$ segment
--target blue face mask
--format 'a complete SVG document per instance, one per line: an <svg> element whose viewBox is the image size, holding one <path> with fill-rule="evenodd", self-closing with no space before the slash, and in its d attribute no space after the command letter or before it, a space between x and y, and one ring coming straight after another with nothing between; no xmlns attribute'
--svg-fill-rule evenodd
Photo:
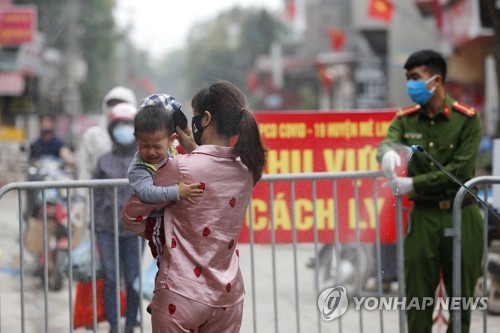
<svg viewBox="0 0 500 333"><path fill-rule="evenodd" d="M427 104L434 94L435 88L434 86L431 90L427 89L426 85L430 82L435 79L437 75L433 75L432 77L427 80L407 80L407 93L412 100L414 102L418 104L423 105Z"/></svg>
<svg viewBox="0 0 500 333"><path fill-rule="evenodd" d="M112 134L114 138L119 144L124 145L128 145L132 144L135 140L134 133L134 129L133 125L117 125L113 130Z"/></svg>

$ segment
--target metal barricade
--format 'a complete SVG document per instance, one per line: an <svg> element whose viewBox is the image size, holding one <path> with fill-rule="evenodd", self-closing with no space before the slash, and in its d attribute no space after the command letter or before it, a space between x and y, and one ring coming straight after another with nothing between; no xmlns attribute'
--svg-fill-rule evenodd
<svg viewBox="0 0 500 333"><path fill-rule="evenodd" d="M305 244L299 241L297 235L297 219L292 208L292 244L280 244L276 239L277 230L273 211L273 203L270 201L270 244L269 255L262 255L263 250L259 250L260 257L253 252L260 247L254 241L252 225L250 222L250 257L251 265L248 279L251 285L251 298L247 296L245 303L251 302L251 311L252 325L247 332L313 332L333 331L344 332L357 331L362 332L377 329L383 332L405 331L405 311L350 311L332 321L323 321L317 302L322 288L335 287L334 285L321 285L318 273L324 263L319 262L320 247L325 245L319 243L316 206L313 206L313 243ZM296 198L296 186L301 182L307 182L312 190L311 198L313 202L317 201L319 184L330 187L333 198L346 189L339 187L339 181L348 180L355 184L362 182L370 182L375 220L375 242L367 249L360 237L360 203L359 186L353 185L352 192L355 204L355 238L351 244L355 250L354 255L359 258L368 251L369 259L374 267L375 276L371 276L372 290L365 290L365 285L358 283L355 291L358 300L363 298L373 300L385 295L402 300L404 295L403 242L397 242L397 257L391 259L397 262L397 282L400 287L395 294L389 295L382 290L380 226L379 213L379 197L377 181L385 181L381 172L322 172L316 173L264 175L261 181L269 183L269 197L273 200L276 185L284 182L289 184L292 207ZM398 239L403 239L403 212L402 197L396 197L394 215L399 222L393 221ZM259 281L263 260L271 267L271 275L267 276L272 284L263 292L258 293L265 283ZM299 258L307 245L307 254L314 257L314 269L311 278ZM337 257L342 250L341 237L339 228L334 228L331 232L333 236L333 252ZM288 260L286 265L280 265L280 261L285 260L285 249L291 246L291 264ZM338 221L338 202L334 200L334 221ZM286 275L291 282L284 281L283 276L287 267ZM356 267L356 273L359 277L361 267ZM351 298L350 309L355 306ZM249 220L253 220L251 208ZM390 318L388 324L384 318ZM288 288L281 288L284 283Z"/></svg>
<svg viewBox="0 0 500 333"><path fill-rule="evenodd" d="M262 244L255 241L253 198L248 212L249 244L239 244L241 270L247 287L242 328L241 332L349 332L353 331L406 332L405 312L400 305L391 311L365 303L359 310L355 310L361 300L374 302L388 295L400 301L404 298L403 241L403 203L401 197L396 197L394 211L397 242L397 277L397 289L388 294L381 287L381 234L380 229L379 182L383 180L381 172L326 172L296 174L264 175L261 182L267 186L269 192L270 224L264 228L269 233L270 243ZM334 199L347 190L341 185L345 180L353 183L352 189L355 235L351 243L354 257L360 262L360 258L369 258L374 269L369 281L373 288L357 283L354 290L358 301L350 300L349 311L332 321L324 321L318 306L318 297L324 288L337 286L321 284L320 269L326 263L318 261L323 245L320 241L318 219L317 207L313 204L311 209L313 242L302 242L298 236L298 222L294 205L298 195L296 189L298 185L305 182L310 189L312 203L318 201L318 187L328 187ZM117 204L116 187L129 185L126 179L48 182L29 182L11 183L0 189L0 204L8 192L17 191L18 197L19 226L18 230L19 244L19 297L14 297L15 303L7 307L4 301L7 290L0 284L0 332L7 326L9 331L30 332L34 329L26 322L32 314L27 314L26 305L34 298L27 298L27 280L25 262L24 236L25 226L22 216L24 206L23 191L56 188L71 192L83 187L88 192L89 202L93 202L93 190L98 187L115 187L115 208ZM73 332L74 284L71 268L71 255L69 261L68 295L66 300L60 298L54 299L45 281L43 288L43 306L38 307L40 313L36 322L37 328L43 326L45 332ZM283 244L278 240L279 228L276 222L275 201L276 187L287 185L290 192L292 242ZM370 188L370 205L375 217L374 226L375 242L368 244L362 240L360 217L361 202L359 191L361 182ZM331 258L336 261L337 277L340 267L339 256L343 248L341 231L336 227L331 230L333 241L329 248L333 251ZM50 307L60 308L65 307L63 328L54 328L54 315ZM140 332L150 330L149 318L144 317L144 308L141 302L140 319ZM484 183L500 183L500 178L483 177L466 183L471 186ZM90 234L91 242L95 244L93 224L93 205L88 205ZM338 202L333 200L333 221L338 221ZM96 314L95 276L93 276L93 310ZM314 257L314 269L306 269L305 264L310 257ZM103 328L94 319L91 329L96 332ZM8 323L16 317L19 326L12 330ZM459 231L460 219L459 214L454 220L454 229ZM120 218L116 210L114 223L116 229ZM354 268L359 280L362 268L358 266ZM47 233L45 220L42 238L46 239ZM460 191L455 200L461 200L463 196ZM454 279L458 276L459 266L455 269ZM484 313L484 331L486 332L486 313ZM69 242L71 245L71 230L69 230ZM460 237L459 233L454 235L456 241ZM44 240L45 254L48 244ZM12 311L17 313L9 319ZM141 291L143 283L139 278ZM454 251L455 259L459 252ZM66 205L72 205L70 199ZM71 221L67 222L71 229Z"/></svg>
<svg viewBox="0 0 500 333"><path fill-rule="evenodd" d="M24 332L40 331L40 326L44 327L44 332L74 332L74 307L75 301L74 292L75 282L73 278L73 256L68 254L68 297L67 302L55 297L53 293L49 292L49 242L47 210L47 190L58 189L66 192L65 203L68 212L71 212L72 199L77 189L84 188L88 190L88 202L93 202L94 189L100 187L114 187L114 203L115 253L118 253L118 224L119 218L117 206L117 193L116 188L122 186L128 186L128 179L109 179L105 180L73 181L61 181L49 182L41 181L9 183L0 190L0 200L10 191L17 191L18 197L18 203L19 277L19 298L17 302L6 307L5 303L0 309L0 332L4 331L2 327L6 324L9 331ZM23 218L23 213L26 209L23 198L28 196L29 191L40 191L43 229L39 237L42 238L43 248L41 252L43 268L42 276L43 286L43 319L34 309L38 310L41 306L37 297L27 297L27 268L25 264L27 252L25 248L25 234L26 224ZM92 302L93 324L88 326L96 333L99 328L97 324L96 267L95 239L93 205L89 204L89 236L91 240L92 294ZM72 214L68 213L67 219L68 253L73 249L73 231ZM139 310L141 332L144 332L144 324L142 306L142 301ZM117 290L118 320L120 312L120 283L116 285ZM118 255L115 259L116 280L120 282ZM29 285L31 292L35 294L39 291L39 284ZM139 274L139 293L142 294L142 283L141 274ZM66 318L60 318L61 314L54 314L59 310L64 313ZM18 326L12 322L12 318L18 318ZM0 300L7 291L0 290ZM138 252L139 262L141 264L142 253ZM25 310L27 305L32 306L29 311ZM61 323L55 323L55 316ZM28 317L32 323L28 327ZM16 312L17 304L19 307Z"/></svg>
<svg viewBox="0 0 500 333"><path fill-rule="evenodd" d="M296 218L292 216L293 236L292 244L281 244L276 240L274 218L272 210L269 232L271 237L271 242L262 246L253 241L253 223L249 223L250 237L248 244L240 244L242 270L246 283L250 288L251 297L246 297L242 332L295 331L319 331L328 330L338 322L326 322L322 320L316 303L319 293L319 268L318 256L320 245L318 236L317 213L314 205L313 209L314 229L314 242L308 243L298 242L296 231ZM20 273L19 325L18 332L30 332L27 322L26 276L24 239L25 225L22 214L24 208L23 191L40 190L44 193L47 189L56 188L67 191L68 207L72 205L70 192L82 188L88 191L89 202L93 202L93 190L98 187L115 187L115 208L117 204L116 187L129 185L126 179L43 182L24 182L7 184L0 191L0 199L13 190L18 192L19 230L18 228ZM265 175L261 182L269 185L271 211L273 206L274 188L280 182L289 184L292 195L291 200L295 201L295 185L304 181L309 182L312 189L312 202L317 201L317 186L322 181L330 182L333 196L337 197L339 191L338 182L346 179L356 184L361 181L372 182L373 209L376 213L376 223L377 239L379 238L378 197L376 179L382 177L380 172L340 172L338 173L320 173L280 175ZM51 307L61 307L54 304L45 279L43 290L43 318L38 319L37 325L44 325L45 332L57 332L52 322L56 320L51 314ZM74 282L71 268L73 258L69 256L69 274L68 299L64 303L66 318L63 320L67 326L59 331L73 332L74 292ZM358 186L353 186L353 193L356 210L356 235L353 245L355 257L363 254L369 260L373 260L372 253L366 251L360 239L359 210L359 200ZM362 310L356 315L338 319L339 331L346 324L345 332L352 330L352 322L356 323L360 332L366 329L365 317ZM376 290L368 294L372 296L383 296L380 281L380 241L374 245L376 273ZM88 205L90 237L92 245L95 244L93 213L93 205ZM299 263L301 257L305 260L305 255L315 257L315 269L308 270ZM394 329L384 324L383 311L378 311L379 324L381 331ZM96 296L95 285L96 279L95 274L92 278L93 286L93 313L96 314ZM7 317L4 306L0 310L0 333ZM142 306L140 313L141 331L148 328L148 320L143 317ZM293 268L293 272L285 277L279 275L278 270ZM278 305L284 302L288 305L294 304L294 308L289 310L282 306L285 316ZM293 265L283 265L284 258L291 254ZM362 284L356 286L358 296L365 295ZM44 222L43 238L47 240L47 223L45 215ZM91 328L96 332L100 329L95 317ZM332 231L334 240L341 239L337 228ZM333 242L336 253L340 253L340 242ZM398 267L398 279L402 281L402 263ZM400 327L404 327L404 313L400 312ZM398 237L402 237L402 223L398 223ZM69 242L71 248L71 221L68 221L69 231ZM118 212L115 212L115 230L119 222ZM284 293L279 289L283 285L291 286ZM269 276L267 281L258 281L261 276ZM264 266L265 259L271 259L270 266ZM44 241L44 252L46 257L48 243ZM249 221L253 220L252 209L249 209ZM303 289L301 280L309 281ZM398 257L401 257L402 245L398 249ZM0 290L0 301L5 291ZM265 291L265 295L258 295L260 290ZM95 253L92 253L93 262L95 266ZM396 205L401 210L400 199ZM337 214L337 202L335 202L335 214ZM398 213L397 218L401 219L402 215ZM264 253L271 250L270 256ZM47 276L46 266L43 273ZM244 257L245 251L250 257ZM356 267L358 275L360 267ZM292 315L295 320L289 320ZM142 291L142 280L140 284Z"/></svg>
<svg viewBox="0 0 500 333"><path fill-rule="evenodd" d="M462 253L461 240L461 208L463 199L468 192L467 188L472 188L482 186L484 194L484 202L488 204L488 186L494 184L500 184L500 177L487 176L483 176L472 179L465 183L465 187L461 187L455 197L453 205L453 228L445 231L447 236L453 237L453 296L457 296L461 295L461 257ZM482 275L483 279L482 288L483 296L488 296L488 278L487 280L488 273L487 269L489 260L488 255L488 206L482 206L484 219L483 230L483 266ZM456 333L461 332L461 311L453 311L453 323L454 321L453 332ZM483 311L483 332L487 332L488 328L488 316L487 311Z"/></svg>

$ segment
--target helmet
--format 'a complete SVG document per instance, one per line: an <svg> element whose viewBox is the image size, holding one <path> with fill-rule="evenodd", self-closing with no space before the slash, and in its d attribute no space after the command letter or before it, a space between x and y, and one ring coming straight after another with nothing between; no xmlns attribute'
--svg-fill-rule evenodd
<svg viewBox="0 0 500 333"><path fill-rule="evenodd" d="M112 107L107 106L108 102L112 100L117 100L135 105L137 104L137 100L135 94L131 89L122 86L118 86L111 89L104 97L102 103L102 108L105 116L110 113Z"/></svg>
<svg viewBox="0 0 500 333"><path fill-rule="evenodd" d="M137 113L137 109L134 105L127 103L121 103L114 106L110 109L110 113L108 115L108 122L111 123L120 120L125 120L134 121L134 119Z"/></svg>

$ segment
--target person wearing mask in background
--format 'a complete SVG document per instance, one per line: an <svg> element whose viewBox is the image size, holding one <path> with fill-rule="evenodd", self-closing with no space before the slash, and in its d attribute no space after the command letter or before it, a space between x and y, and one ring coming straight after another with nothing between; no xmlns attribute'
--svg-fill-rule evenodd
<svg viewBox="0 0 500 333"><path fill-rule="evenodd" d="M104 278L104 303L105 311L110 327L110 332L117 332L119 323L117 316L116 286L120 284L120 280L116 281L115 256L115 208L119 212L133 192L132 186L117 187L117 207L114 206L115 199L113 187L99 187L94 189L94 215L97 246L99 251L101 267ZM97 161L93 175L94 179L126 178L129 165L136 151L136 146L134 134L134 119L138 108L128 103L120 103L111 108L108 118L108 130L112 143L110 151L101 155ZM139 247L143 248L143 244L136 235L129 232L118 222L118 255L120 266L120 276L124 277L127 300L126 305L125 333L132 333L136 323L140 299L133 287L134 280L138 277L140 271L139 258Z"/></svg>
<svg viewBox="0 0 500 333"><path fill-rule="evenodd" d="M405 146L418 145L422 147L449 171L464 183L474 177L481 134L481 127L479 115L474 108L454 100L447 94L444 86L447 70L446 62L440 54L431 50L422 50L411 55L405 64L407 83L407 92L415 105L404 108L397 112L391 123L385 138L378 148L377 160L382 164L383 172L389 180L387 184L398 195L408 194L408 198L413 202L404 243L404 255L406 294L407 302L417 297L419 304L424 304L423 297L434 298L441 271L447 295L452 296L452 246L453 238L445 236L444 230L453 226L453 200L460 186L442 170L420 153L414 153L408 164L408 177L398 177L395 173L395 167L402 165L399 150ZM462 268L461 274L462 288L461 295L454 296L473 297L481 266L483 242L483 224L479 209L474 198L468 194L463 201L461 210ZM409 333L431 332L433 323L433 305L422 308L412 307L407 310ZM471 313L470 309L462 309L461 324L462 332L469 332ZM452 332L451 315L447 331Z"/></svg>
<svg viewBox="0 0 500 333"><path fill-rule="evenodd" d="M111 108L120 103L128 103L136 107L137 101L135 94L131 89L122 86L118 86L113 88L104 96L102 104L102 112L100 124L89 127L84 133L82 137L78 155L78 179L91 179L97 160L102 154L111 150L112 142L108 133L107 124L107 119Z"/></svg>
<svg viewBox="0 0 500 333"><path fill-rule="evenodd" d="M64 142L64 141L55 134L55 126L56 128L55 116L51 114L42 114L39 119L39 125L40 135L30 146L29 160L34 161L45 157L49 157L62 160L66 164L71 167L75 167L75 159L69 147Z"/></svg>
<svg viewBox="0 0 500 333"><path fill-rule="evenodd" d="M165 238L168 244L159 258L159 271L155 280L156 284L152 302L152 328L154 333L169 332L239 332L243 313L244 286L239 266L239 255L237 244L248 204L255 185L260 180L266 161L266 149L261 139L258 125L252 113L247 109L245 96L237 87L226 81L219 81L199 90L192 99L194 116L192 121L193 131L187 125L186 132L177 127L177 131L182 148L190 154L180 154L172 159L153 176L156 185L161 186L178 183L183 176L191 183L201 182L204 186L204 193L196 201L195 206L184 199L165 209L164 216ZM144 237L146 225L143 220L153 211L166 205L149 205L142 203L133 195L121 213L122 223L130 230Z"/></svg>

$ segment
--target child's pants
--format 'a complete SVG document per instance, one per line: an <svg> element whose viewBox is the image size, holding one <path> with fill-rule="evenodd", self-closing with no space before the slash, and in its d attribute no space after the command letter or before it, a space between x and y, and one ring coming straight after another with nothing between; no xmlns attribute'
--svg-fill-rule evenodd
<svg viewBox="0 0 500 333"><path fill-rule="evenodd" d="M175 293L167 289L159 289L154 292L152 304L152 333L161 333L193 332L200 333L209 332L228 333L236 333L240 331L243 311L243 301L232 306L224 308L208 306Z"/></svg>

